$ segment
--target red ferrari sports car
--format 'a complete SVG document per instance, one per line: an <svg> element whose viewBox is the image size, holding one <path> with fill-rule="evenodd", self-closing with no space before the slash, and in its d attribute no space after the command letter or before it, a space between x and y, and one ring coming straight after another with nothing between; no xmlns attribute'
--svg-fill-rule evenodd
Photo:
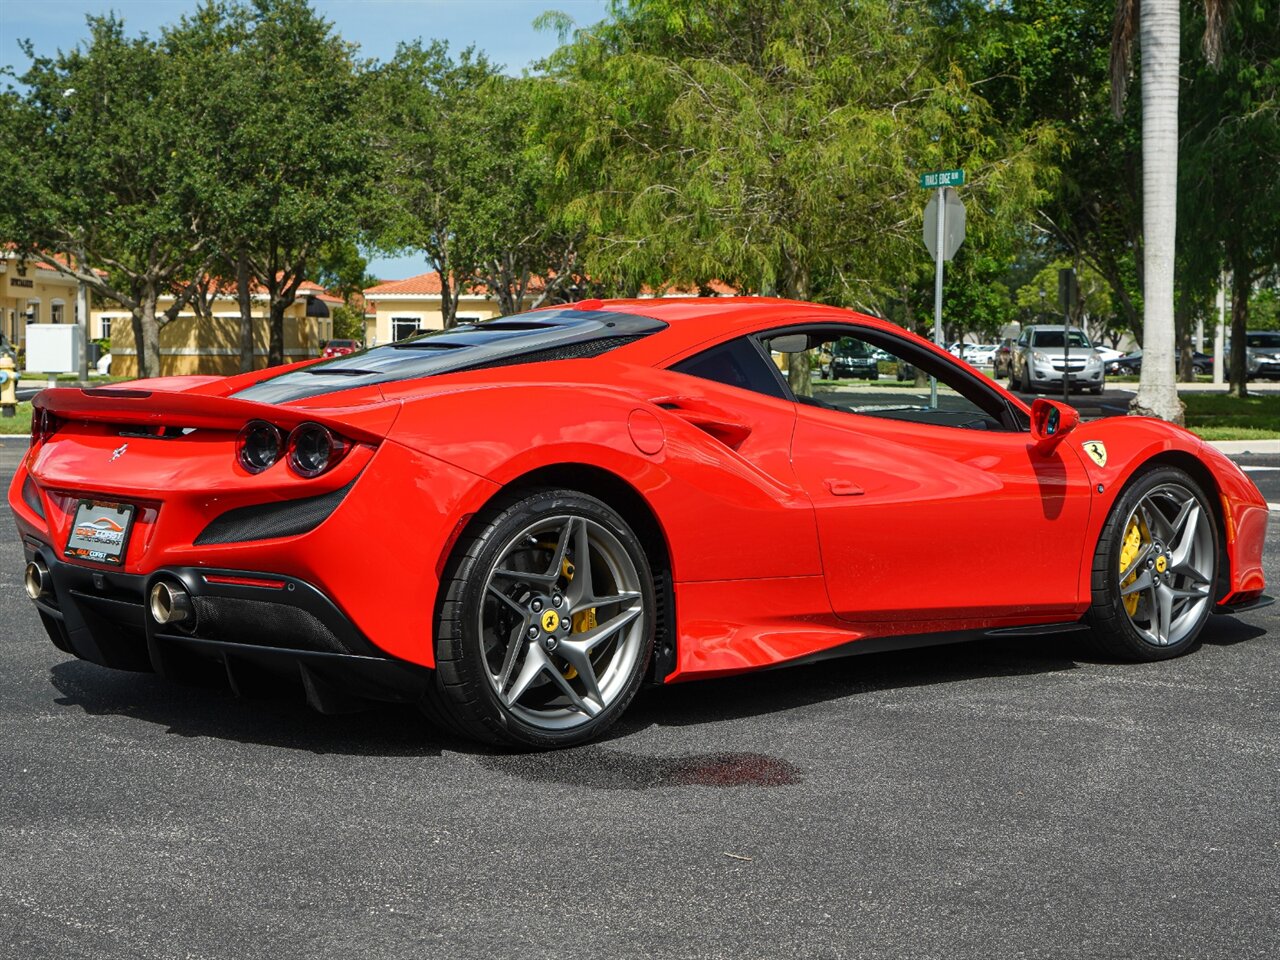
<svg viewBox="0 0 1280 960"><path fill-rule="evenodd" d="M1074 409L1040 398L1030 408L989 379L900 327L843 309L759 298L582 302L429 333L342 357L226 378L165 378L103 388L45 390L34 399L33 444L9 491L27 561L25 584L54 645L87 661L182 679L213 664L239 693L266 672L297 677L314 707L332 711L369 698L418 702L460 734L502 744L560 746L595 737L620 716L643 682L670 683L849 654L969 639L1084 630L1112 654L1148 661L1188 651L1209 615L1266 603L1261 557L1268 514L1263 496L1233 463L1186 431L1156 420L1120 417L1079 424ZM883 381L805 385L811 357L861 345L937 378L939 389ZM988 534L995 523L1010 534L992 551Z"/></svg>

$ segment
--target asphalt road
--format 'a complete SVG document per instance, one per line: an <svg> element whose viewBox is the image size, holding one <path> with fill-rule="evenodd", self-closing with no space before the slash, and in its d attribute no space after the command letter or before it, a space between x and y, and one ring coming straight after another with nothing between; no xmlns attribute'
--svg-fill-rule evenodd
<svg viewBox="0 0 1280 960"><path fill-rule="evenodd" d="M605 743L550 755L491 754L437 735L408 708L329 718L311 713L297 697L239 702L223 691L184 688L67 659L48 642L20 588L20 549L11 532L0 538L0 956L19 958L565 957L1274 958L1280 938L1280 720L1275 609L1211 620L1199 650L1175 662L1138 666L1099 661L1069 637L980 643L850 660L646 692ZM20 450L12 439L0 444L0 478L7 484ZM1255 472L1271 501L1280 501L1280 469ZM1272 533L1268 576L1280 584L1280 550ZM997 549L978 575L1002 576Z"/></svg>

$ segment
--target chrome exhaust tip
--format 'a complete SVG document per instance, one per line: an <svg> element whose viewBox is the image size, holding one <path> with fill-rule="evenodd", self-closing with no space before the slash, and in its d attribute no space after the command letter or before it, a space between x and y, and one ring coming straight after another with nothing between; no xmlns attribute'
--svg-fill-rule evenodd
<svg viewBox="0 0 1280 960"><path fill-rule="evenodd" d="M194 619L194 609L190 595L182 586L162 580L157 582L151 589L149 599L149 609L154 622L164 625L179 623Z"/></svg>
<svg viewBox="0 0 1280 960"><path fill-rule="evenodd" d="M38 558L27 563L24 575L24 587L29 599L36 600L52 595L50 573L44 562Z"/></svg>

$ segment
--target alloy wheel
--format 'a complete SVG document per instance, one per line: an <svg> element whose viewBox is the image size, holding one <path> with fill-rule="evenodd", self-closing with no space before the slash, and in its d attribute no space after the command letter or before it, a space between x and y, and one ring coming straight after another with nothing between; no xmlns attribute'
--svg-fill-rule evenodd
<svg viewBox="0 0 1280 960"><path fill-rule="evenodd" d="M1197 628L1212 597L1215 543L1212 522L1199 498L1189 489L1177 483L1164 483L1149 490L1135 506L1124 524L1119 559L1119 592L1121 604L1132 626L1144 641L1158 647L1176 646Z"/></svg>
<svg viewBox="0 0 1280 960"><path fill-rule="evenodd" d="M487 678L502 705L522 721L547 731L562 731L587 723L602 714L627 690L638 660L643 656L647 626L639 571L619 539L597 520L575 514L541 518L507 541L487 575L478 621Z"/></svg>

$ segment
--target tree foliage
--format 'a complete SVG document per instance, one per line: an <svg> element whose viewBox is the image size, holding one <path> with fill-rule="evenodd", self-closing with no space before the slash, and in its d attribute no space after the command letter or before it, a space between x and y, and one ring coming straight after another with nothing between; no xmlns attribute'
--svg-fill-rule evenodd
<svg viewBox="0 0 1280 960"><path fill-rule="evenodd" d="M77 278L100 296L130 310L140 369L150 375L159 371L159 331L196 293L195 280L215 256L207 210L194 184L184 103L174 77L179 67L148 37L127 37L122 20L110 17L88 17L89 38L84 45L49 58L25 47L31 66L4 92L0 107L0 233L29 257ZM170 291L177 295L163 314L157 315L157 300Z"/></svg>
<svg viewBox="0 0 1280 960"><path fill-rule="evenodd" d="M566 218L589 239L584 253L590 274L616 278L624 290L673 281L693 285L721 278L743 289L854 303L883 311L929 263L919 240L923 197L915 184L918 172L961 165L970 172L971 228L975 233L1008 221L1039 198L1038 165L1048 132L1038 127L1000 138L987 105L958 69L931 67L934 29L915 7L866 0L773 2L642 0L615 7L610 21L579 33L547 63L556 83L541 115L543 141L552 154Z"/></svg>

